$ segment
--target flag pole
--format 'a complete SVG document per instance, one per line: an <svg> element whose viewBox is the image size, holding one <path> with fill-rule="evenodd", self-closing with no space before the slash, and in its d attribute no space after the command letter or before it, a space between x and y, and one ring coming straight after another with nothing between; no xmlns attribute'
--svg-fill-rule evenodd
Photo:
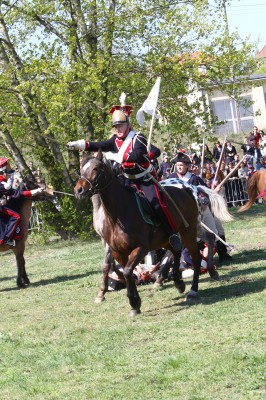
<svg viewBox="0 0 266 400"><path fill-rule="evenodd" d="M148 151L150 151L151 139L151 137L153 129L154 122L156 114L156 110L158 101L159 93L160 89L161 77L159 77L157 78L158 82L158 95L156 101L155 107L154 107L151 121L149 135L147 143L147 147Z"/></svg>
<svg viewBox="0 0 266 400"><path fill-rule="evenodd" d="M215 183L217 180L218 174L220 170L222 161L224 154L226 142L227 137L226 136L225 134L224 139L224 140L221 153L220 156L216 169L215 175L213 181L213 185L215 185ZM213 188L214 190L214 187Z"/></svg>
<svg viewBox="0 0 266 400"><path fill-rule="evenodd" d="M205 144L205 136L203 136L202 148L201 161L201 165L200 178L202 178L203 174L204 160Z"/></svg>

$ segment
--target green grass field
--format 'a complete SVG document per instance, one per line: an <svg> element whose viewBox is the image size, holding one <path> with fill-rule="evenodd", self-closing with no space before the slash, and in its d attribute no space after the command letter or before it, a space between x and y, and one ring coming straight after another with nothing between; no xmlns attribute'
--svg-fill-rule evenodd
<svg viewBox="0 0 266 400"><path fill-rule="evenodd" d="M32 284L27 290L16 289L16 271L14 255L10 253L1 256L0 281L1 312L0 335L0 400L53 399L67 399L123 400L144 399L221 400L226 399L243 400L266 399L265 364L266 335L265 298L266 266L266 205L256 205L244 214L237 214L234 209L235 220L225 225L227 241L235 245L232 263L219 269L220 281L212 283L206 274L200 276L200 292L197 300L192 303L185 302L185 294L180 295L170 281L160 290L154 290L152 285L140 286L139 290L142 300L142 314L131 320L129 314L130 307L124 290L107 294L107 300L101 304L94 303L100 280L100 270L103 252L100 241L86 242L55 242L48 246L38 247L29 243L25 253L27 270ZM190 286L190 279L186 279L187 291Z"/></svg>

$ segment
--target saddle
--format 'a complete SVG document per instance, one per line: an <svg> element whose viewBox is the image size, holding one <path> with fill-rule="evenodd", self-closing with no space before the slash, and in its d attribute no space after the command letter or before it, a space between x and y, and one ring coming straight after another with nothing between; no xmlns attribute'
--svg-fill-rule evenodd
<svg viewBox="0 0 266 400"><path fill-rule="evenodd" d="M144 193L136 188L135 192L134 193L139 210L142 217L145 222L155 227L157 227L161 224L157 218L154 210L147 199Z"/></svg>
<svg viewBox="0 0 266 400"><path fill-rule="evenodd" d="M155 211L146 197L144 192L140 190L136 184L124 184L124 187L129 191L134 194L141 215L145 223L152 225L154 227L159 227L161 223L158 219L156 215Z"/></svg>

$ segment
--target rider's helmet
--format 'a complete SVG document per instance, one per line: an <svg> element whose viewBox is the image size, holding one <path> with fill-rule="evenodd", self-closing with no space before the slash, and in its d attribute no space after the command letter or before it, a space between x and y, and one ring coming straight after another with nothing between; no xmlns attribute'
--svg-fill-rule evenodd
<svg viewBox="0 0 266 400"><path fill-rule="evenodd" d="M112 127L113 127L120 124L124 124L129 122L129 118L123 111L119 110L115 110L112 115Z"/></svg>
<svg viewBox="0 0 266 400"><path fill-rule="evenodd" d="M117 106L112 106L110 110L110 114L112 114L112 125L113 127L119 124L129 123L129 117L131 113L132 109L132 107L128 105L123 105L125 106L119 105L115 105Z"/></svg>

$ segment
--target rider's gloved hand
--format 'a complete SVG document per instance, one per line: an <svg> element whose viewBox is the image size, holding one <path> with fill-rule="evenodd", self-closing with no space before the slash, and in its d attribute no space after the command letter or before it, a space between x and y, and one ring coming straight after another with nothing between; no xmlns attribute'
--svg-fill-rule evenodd
<svg viewBox="0 0 266 400"><path fill-rule="evenodd" d="M5 206L7 202L6 196L3 196L0 200L0 207L3 206Z"/></svg>
<svg viewBox="0 0 266 400"><path fill-rule="evenodd" d="M67 143L67 147L72 150L85 150L86 146L86 141L83 139L75 141L71 141Z"/></svg>
<svg viewBox="0 0 266 400"><path fill-rule="evenodd" d="M35 189L30 191L32 196L33 196L37 194L42 193L44 189L42 188L37 188L39 189Z"/></svg>
<svg viewBox="0 0 266 400"><path fill-rule="evenodd" d="M12 183L10 179L6 182L2 182L2 184L3 184L5 189L8 190L12 189Z"/></svg>
<svg viewBox="0 0 266 400"><path fill-rule="evenodd" d="M107 152L106 154L105 152L105 157L107 160L111 160L116 162L120 164L121 162L122 164L123 159L123 155L122 155L118 153Z"/></svg>

